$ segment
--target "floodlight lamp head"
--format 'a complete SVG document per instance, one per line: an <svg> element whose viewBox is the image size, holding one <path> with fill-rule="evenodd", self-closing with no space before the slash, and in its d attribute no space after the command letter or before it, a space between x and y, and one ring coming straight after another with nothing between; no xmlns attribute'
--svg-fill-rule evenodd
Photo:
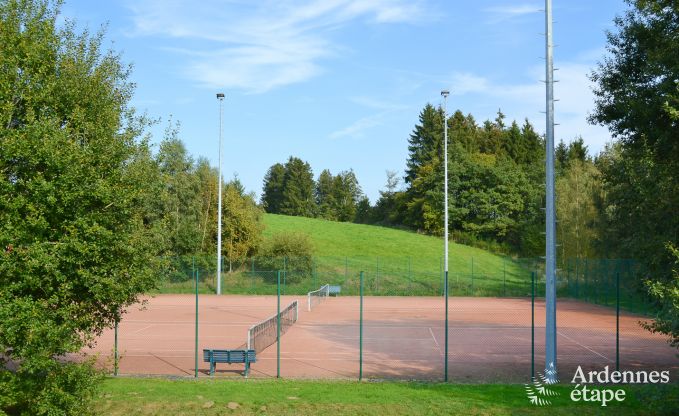
<svg viewBox="0 0 679 416"><path fill-rule="evenodd" d="M223 100L225 96L224 93L217 93L216 96L218 99Z"/></svg>
<svg viewBox="0 0 679 416"><path fill-rule="evenodd" d="M441 95L446 99L449 94L449 90L442 90L441 93Z"/></svg>

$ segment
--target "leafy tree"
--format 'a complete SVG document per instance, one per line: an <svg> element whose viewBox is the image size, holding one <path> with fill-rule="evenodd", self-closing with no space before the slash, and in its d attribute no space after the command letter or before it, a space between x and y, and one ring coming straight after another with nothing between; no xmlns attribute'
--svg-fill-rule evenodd
<svg viewBox="0 0 679 416"><path fill-rule="evenodd" d="M372 222L373 218L373 208L368 197L364 195L360 199L356 207L356 212L354 220L355 223L364 224L368 224Z"/></svg>
<svg viewBox="0 0 679 416"><path fill-rule="evenodd" d="M668 244L668 249L674 261L673 274L671 278L665 281L657 280L649 280L645 283L648 285L650 295L658 301L659 307L653 322L641 324L647 329L652 332L668 335L668 342L674 347L679 349L679 250L670 244Z"/></svg>
<svg viewBox="0 0 679 416"><path fill-rule="evenodd" d="M373 222L386 225L398 224L400 215L404 210L399 204L400 199L399 197L402 193L397 192L400 179L395 171L386 170L387 180L384 191L380 191L380 197L376 203L371 216Z"/></svg>
<svg viewBox="0 0 679 416"><path fill-rule="evenodd" d="M217 233L218 187L218 170L211 167L206 158L199 158L196 163L195 174L199 189L198 192L200 211L200 220L199 224L200 236L200 247L199 252L212 254Z"/></svg>
<svg viewBox="0 0 679 416"><path fill-rule="evenodd" d="M186 150L185 146L177 136L177 130L166 133L168 137L161 143L157 158L162 180L164 187L159 203L161 207L165 231L164 235L167 240L166 252L173 256L180 256L193 254L200 249L202 236L201 227L201 207L199 178L194 171L194 162Z"/></svg>
<svg viewBox="0 0 679 416"><path fill-rule="evenodd" d="M140 137L148 122L128 106L134 87L128 80L129 70L115 53L101 51L102 34L76 33L70 23L58 29L59 8L48 1L8 0L0 3L0 167L0 248L0 314L0 413L19 414L56 414L79 415L91 413L87 399L94 390L93 370L88 364L66 363L56 358L78 351L104 329L113 325L127 306L155 284L154 264L158 246L149 202L157 197L157 171L147 145Z"/></svg>
<svg viewBox="0 0 679 416"><path fill-rule="evenodd" d="M281 213L281 208L283 200L283 193L285 172L285 168L283 164L277 163L270 167L265 176L264 181L263 193L261 199L262 204L267 213Z"/></svg>
<svg viewBox="0 0 679 416"><path fill-rule="evenodd" d="M676 247L679 233L679 216L675 215L679 202L679 122L677 115L679 104L679 56L676 52L679 48L679 4L669 0L637 0L628 2L631 7L624 15L615 19L616 31L608 34L608 54L591 76L595 83L596 105L591 121L608 126L613 135L620 143L617 154L607 158L602 170L606 187L607 198L605 207L604 238L611 243L611 249L621 256L643 259L654 274L669 279L673 260L665 248L669 242Z"/></svg>
<svg viewBox="0 0 679 416"><path fill-rule="evenodd" d="M236 179L225 186L223 196L223 215L222 238L223 243L222 250L229 263L229 272L233 271L233 261L242 260L255 254L261 242L263 229L262 216L262 210L256 204L252 195L242 195L242 186Z"/></svg>
<svg viewBox="0 0 679 416"><path fill-rule="evenodd" d="M602 196L602 189L601 174L592 162L577 158L569 163L567 170L556 181L556 192L557 196L556 207L558 221L557 226L557 231L560 244L560 256L562 261L571 258L595 258L597 254L595 250L598 238L599 220L599 206Z"/></svg>
<svg viewBox="0 0 679 416"><path fill-rule="evenodd" d="M679 3L671 0L637 0L628 2L631 7L624 15L615 19L616 31L608 34L608 55L591 76L596 85L596 108L590 120L607 126L619 143L610 147L599 161L604 178L606 197L603 207L602 236L616 255L641 259L645 262L653 277L648 283L651 295L658 299L661 308L654 323L646 327L653 331L667 334L672 342L677 346L677 287L676 262L679 231L679 218L676 214L679 206L679 86L679 36Z"/></svg>

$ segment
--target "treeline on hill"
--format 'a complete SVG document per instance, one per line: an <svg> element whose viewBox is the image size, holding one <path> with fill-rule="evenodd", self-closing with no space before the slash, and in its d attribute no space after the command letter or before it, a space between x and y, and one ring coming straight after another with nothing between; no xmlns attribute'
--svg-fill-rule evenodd
<svg viewBox="0 0 679 416"><path fill-rule="evenodd" d="M496 119L479 125L472 116L458 111L447 119L449 131L449 225L452 238L460 242L527 256L535 256L544 251L544 216L541 209L544 205L544 142L527 120L521 127L514 121L508 126L501 111ZM278 163L271 166L265 176L261 204L266 212L399 227L436 235L443 235L443 160L444 116L443 109L428 105L420 112L419 121L409 139L409 154L406 164L404 187L400 187L400 179L394 171L387 171L387 185L374 205L363 195L355 174L350 170L333 175L326 168L315 181L310 165L293 156L284 164ZM567 145L562 142L557 150L560 176L574 176L574 180L585 181L582 173L571 171L593 166L581 138ZM582 196L571 210L580 210L586 199ZM576 190L584 194L585 184L575 184ZM583 213L577 220L587 221ZM582 239L587 238L586 232L582 230Z"/></svg>
<svg viewBox="0 0 679 416"><path fill-rule="evenodd" d="M333 176L327 168L321 172L317 181L314 180L313 173L310 165L298 158L291 156L285 164L277 163L271 166L265 174L261 204L268 213L308 217L315 217L338 221L354 221L359 213L359 204L367 199L363 194L357 178L352 170L344 171Z"/></svg>

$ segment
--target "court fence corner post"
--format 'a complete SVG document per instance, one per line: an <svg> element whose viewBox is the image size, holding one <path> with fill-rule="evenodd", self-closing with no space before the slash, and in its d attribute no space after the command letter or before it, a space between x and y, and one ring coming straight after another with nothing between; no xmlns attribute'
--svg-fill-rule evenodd
<svg viewBox="0 0 679 416"><path fill-rule="evenodd" d="M280 350L281 328L280 306L281 286L280 287L281 279L281 274L280 269L277 273L277 320L276 318L277 326L277 334L276 338L277 350L277 378L280 378Z"/></svg>
<svg viewBox="0 0 679 416"><path fill-rule="evenodd" d="M363 376L363 302L364 280L364 272L362 271L360 272L359 295L360 299L359 320L359 381L361 381Z"/></svg>

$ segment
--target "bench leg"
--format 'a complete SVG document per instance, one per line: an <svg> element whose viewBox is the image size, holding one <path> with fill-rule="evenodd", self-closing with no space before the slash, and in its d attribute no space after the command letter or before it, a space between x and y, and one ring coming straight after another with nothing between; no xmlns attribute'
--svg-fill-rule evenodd
<svg viewBox="0 0 679 416"><path fill-rule="evenodd" d="M210 361L210 376L213 376L215 371L216 363L214 361Z"/></svg>
<svg viewBox="0 0 679 416"><path fill-rule="evenodd" d="M247 378L249 373L250 365L250 363L247 359L245 362L245 369L244 374L245 378Z"/></svg>

